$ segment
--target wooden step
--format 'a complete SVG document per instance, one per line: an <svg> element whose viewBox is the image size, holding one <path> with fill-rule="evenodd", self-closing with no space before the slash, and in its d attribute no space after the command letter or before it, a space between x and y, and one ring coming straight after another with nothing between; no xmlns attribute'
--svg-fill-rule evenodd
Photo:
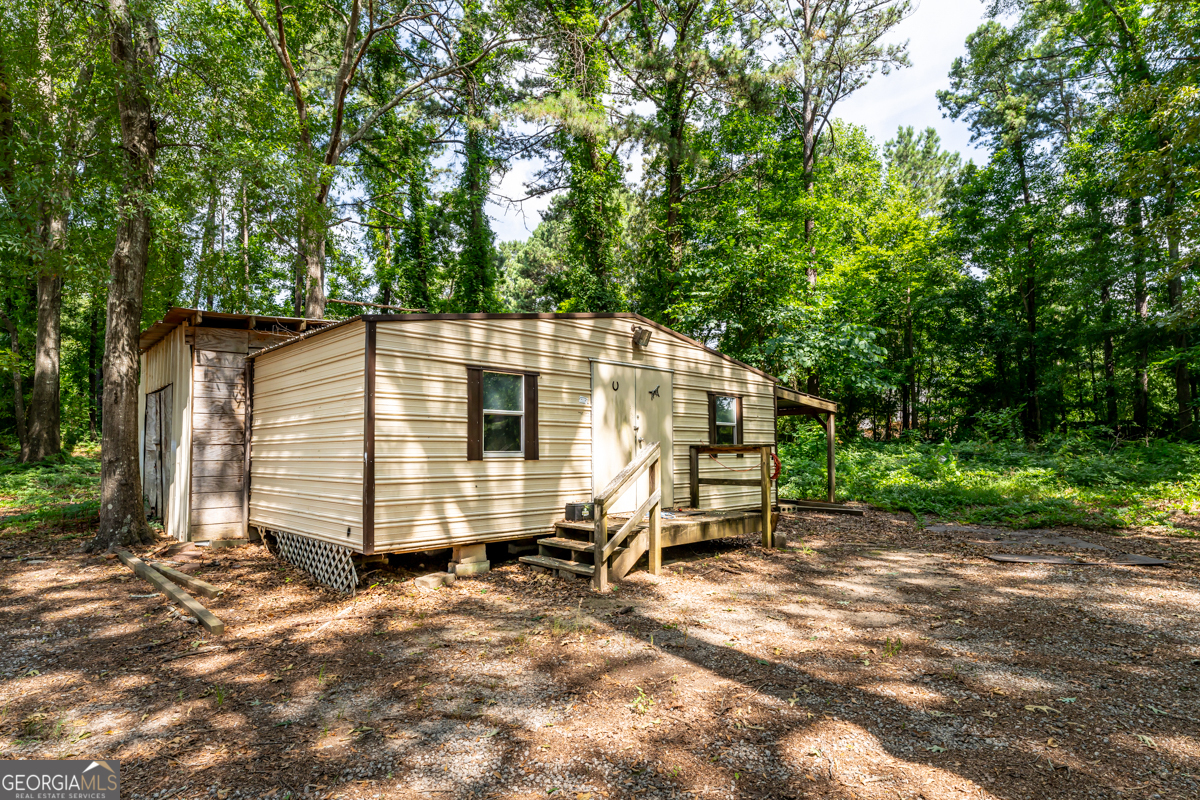
<svg viewBox="0 0 1200 800"><path fill-rule="evenodd" d="M584 532L591 534L594 530L594 523L590 522L577 522L560 520L555 523L555 527L559 529ZM613 520L611 517L608 527L610 534L619 530L622 525L626 522L626 518L620 518ZM647 523L644 521L635 526L635 530L640 530L647 527Z"/></svg>
<svg viewBox="0 0 1200 800"><path fill-rule="evenodd" d="M537 540L539 546L567 549L582 552L590 553L594 552L594 546L593 542L559 537L549 537Z"/></svg>
<svg viewBox="0 0 1200 800"><path fill-rule="evenodd" d="M555 548L569 550L581 553L594 554L594 545L592 542L558 537L551 537L538 540L538 544L542 548L554 549ZM617 546L610 557L616 557L627 549L623 546ZM631 534L632 537L637 534ZM545 555L544 551L541 554Z"/></svg>
<svg viewBox="0 0 1200 800"><path fill-rule="evenodd" d="M561 570L585 576L590 578L594 573L594 565L581 562L572 562L548 556L537 555L539 556L523 556L519 558L519 562L556 571Z"/></svg>

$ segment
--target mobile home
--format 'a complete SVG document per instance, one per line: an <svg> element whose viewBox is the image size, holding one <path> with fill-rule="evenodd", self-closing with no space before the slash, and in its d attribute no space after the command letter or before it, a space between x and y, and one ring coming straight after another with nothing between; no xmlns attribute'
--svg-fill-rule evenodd
<svg viewBox="0 0 1200 800"><path fill-rule="evenodd" d="M268 333L257 332L253 322L173 309L143 359L145 442L148 507L163 508L169 534L182 539L224 539L259 534L328 584L348 589L355 562L382 554L454 548L466 558L487 543L543 537L540 555L522 559L532 566L591 576L602 587L610 564L620 577L647 551L653 571L661 546L765 530L774 491L769 471L778 415L822 415L831 429L837 404L788 389L778 379L641 316L625 313L364 315L341 321L276 320ZM601 519L564 520L567 504L578 504ZM204 321L238 327L209 332ZM159 466L164 449L176 454Z"/></svg>

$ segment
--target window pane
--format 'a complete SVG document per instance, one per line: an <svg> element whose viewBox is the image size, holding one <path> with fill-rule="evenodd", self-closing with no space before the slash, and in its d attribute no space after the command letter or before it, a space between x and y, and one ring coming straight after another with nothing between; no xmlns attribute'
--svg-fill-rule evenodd
<svg viewBox="0 0 1200 800"><path fill-rule="evenodd" d="M521 452L521 415L484 414L484 452Z"/></svg>
<svg viewBox="0 0 1200 800"><path fill-rule="evenodd" d="M714 398L716 423L736 424L736 398L732 397L718 396Z"/></svg>
<svg viewBox="0 0 1200 800"><path fill-rule="evenodd" d="M522 388L523 376L519 375L489 372L483 372L483 409L491 410L522 411Z"/></svg>
<svg viewBox="0 0 1200 800"><path fill-rule="evenodd" d="M714 444L729 445L736 444L736 427L732 425L722 425L718 424L715 429L716 437Z"/></svg>

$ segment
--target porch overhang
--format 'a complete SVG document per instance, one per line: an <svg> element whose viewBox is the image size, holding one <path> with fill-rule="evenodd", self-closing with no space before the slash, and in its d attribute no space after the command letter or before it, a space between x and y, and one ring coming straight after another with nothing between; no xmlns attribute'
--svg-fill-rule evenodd
<svg viewBox="0 0 1200 800"><path fill-rule="evenodd" d="M837 412L838 404L829 400L797 391L781 385L777 384L774 389L778 416L828 414Z"/></svg>
<svg viewBox="0 0 1200 800"><path fill-rule="evenodd" d="M826 434L827 450L827 502L831 504L835 502L836 486L835 463L836 431L835 422L838 404L826 399L804 393L775 384L776 417L801 415L810 417L821 424Z"/></svg>

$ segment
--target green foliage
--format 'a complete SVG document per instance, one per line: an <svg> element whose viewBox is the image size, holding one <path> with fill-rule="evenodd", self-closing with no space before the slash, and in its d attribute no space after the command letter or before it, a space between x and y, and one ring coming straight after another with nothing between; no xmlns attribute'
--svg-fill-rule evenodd
<svg viewBox="0 0 1200 800"><path fill-rule="evenodd" d="M888 510L933 515L947 521L1031 527L1073 525L1090 528L1169 524L1173 511L1191 513L1200 499L1200 445L1162 440L1115 445L1105 438L1053 437L1035 448L1014 440L929 443L909 440L885 445L857 438L839 448L837 468L839 498L854 498ZM800 429L794 441L779 448L783 465L779 495L790 498L819 497L824 493L825 438L815 426Z"/></svg>
<svg viewBox="0 0 1200 800"><path fill-rule="evenodd" d="M906 47L887 35L912 7L907 1L814 3L807 17L781 6L713 0L405 3L385 0L355 14L346 2L289 4L278 22L262 3L172 0L154 4L165 64L153 87L159 149L152 195L153 236L142 323L177 305L268 316L304 313L307 275L319 271L328 296L438 311L639 311L809 392L837 399L843 425L881 442L902 439L896 469L915 480L969 485L970 480L907 464L919 442L974 439L999 449L1102 429L1112 439L1196 438L1199 290L1195 275L1200 196L1200 126L1196 3L1004 0L969 38L940 98L946 113L969 124L987 157L964 167L929 128L902 128L883 146L836 116L837 105L878 73L907 65ZM65 445L94 440L99 430L107 275L122 168L107 20L95 6L39 2L14 6L0 35L0 434L11 438L31 400L37 310L32 280L47 271L64 276L61 414ZM492 224L501 179L520 158L540 162L529 192L554 195L529 240L496 245ZM56 218L67 226L60 240L47 233ZM350 316L356 309L330 305L328 316ZM280 26L291 56L281 58Z"/></svg>
<svg viewBox="0 0 1200 800"><path fill-rule="evenodd" d="M55 459L33 464L20 464L9 454L0 459L0 532L13 529L22 530L51 523L94 521L99 515L98 497L100 470L98 452L86 451L71 455L62 454Z"/></svg>
<svg viewBox="0 0 1200 800"><path fill-rule="evenodd" d="M945 189L960 167L960 154L940 150L940 138L934 128L930 127L916 134L912 126L898 128L896 139L890 140L885 144L883 154L887 169L887 180L892 186L906 189L924 213L933 212L938 209Z"/></svg>

